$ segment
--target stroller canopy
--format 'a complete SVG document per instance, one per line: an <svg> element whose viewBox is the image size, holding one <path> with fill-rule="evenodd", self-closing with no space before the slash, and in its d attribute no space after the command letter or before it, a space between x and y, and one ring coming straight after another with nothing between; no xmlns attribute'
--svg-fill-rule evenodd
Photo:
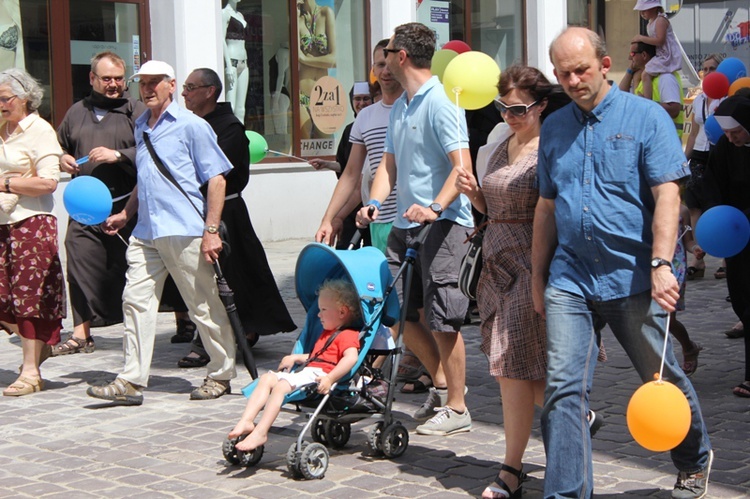
<svg viewBox="0 0 750 499"><path fill-rule="evenodd" d="M323 282L329 279L346 278L354 284L359 294L363 321L369 324L374 314L379 314L386 290L392 279L385 257L381 251L373 247L366 247L356 250L336 250L323 244L313 243L305 247L300 254L297 263L295 275L295 282L297 295L306 311L317 304L317 290ZM397 293L390 293L383 314L392 323L399 319L399 310Z"/></svg>

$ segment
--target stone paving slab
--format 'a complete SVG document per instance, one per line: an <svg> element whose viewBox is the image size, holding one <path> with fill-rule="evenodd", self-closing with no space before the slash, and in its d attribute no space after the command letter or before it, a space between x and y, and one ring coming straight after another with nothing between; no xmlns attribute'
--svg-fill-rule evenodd
<svg viewBox="0 0 750 499"><path fill-rule="evenodd" d="M189 401L189 393L205 377L205 369L178 369L175 362L187 352L187 346L169 343L175 324L169 314L160 314L149 389L142 407L113 407L85 395L87 386L112 381L122 366L121 325L94 330L97 352L52 358L43 365L46 391L21 398L0 397L0 497L89 498L146 497L150 498L307 497L353 498L400 497L444 498L478 496L493 477L504 452L501 403L497 386L487 373L486 361L479 351L479 327L466 326L468 403L473 417L473 431L444 438L416 435L410 415L421 403L425 396L398 394L393 410L409 431L411 441L405 455L391 461L371 456L367 444L368 421L353 424L350 442L343 450L332 450L328 472L322 481L292 480L286 468L285 453L306 421L303 415L282 412L259 465L248 469L229 465L223 458L220 444L241 413L245 399L238 393L251 379L241 366L231 394L214 401ZM726 338L722 333L736 322L726 298L726 281L711 278L718 261L708 258L707 278L689 282L686 312L678 314L693 338L705 347L693 382L698 393L716 453L708 497L737 498L750 496L750 434L747 430L749 401L732 396L731 388L743 379L743 342ZM610 333L604 332L609 361L598 366L592 396L592 408L605 417L605 424L594 440L596 498L643 497L669 498L675 475L668 453L653 454L634 443L626 428L625 411L630 396L640 384L626 357ZM297 256L307 241L294 240L266 244L268 257L286 301L298 325L303 323L304 311L295 296L293 275ZM537 417L524 461L530 478L524 485L524 497L531 499L542 496L545 456ZM291 350L296 333L263 337L253 350L261 372L275 367L282 356ZM21 355L18 337L0 337L0 387L14 382Z"/></svg>

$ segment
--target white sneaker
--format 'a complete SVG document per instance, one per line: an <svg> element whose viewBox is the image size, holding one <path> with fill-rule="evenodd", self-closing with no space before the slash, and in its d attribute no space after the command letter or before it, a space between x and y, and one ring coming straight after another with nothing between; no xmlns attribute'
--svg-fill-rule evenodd
<svg viewBox="0 0 750 499"><path fill-rule="evenodd" d="M417 434L426 435L448 436L457 433L470 431L472 427L471 417L468 408L461 415L450 407L446 406L435 409L438 413L422 425L418 426L416 429Z"/></svg>
<svg viewBox="0 0 750 499"><path fill-rule="evenodd" d="M418 421L425 421L434 416L436 408L445 406L448 398L448 393L447 389L437 389L433 387L429 390L427 399L418 410L414 413L413 418Z"/></svg>

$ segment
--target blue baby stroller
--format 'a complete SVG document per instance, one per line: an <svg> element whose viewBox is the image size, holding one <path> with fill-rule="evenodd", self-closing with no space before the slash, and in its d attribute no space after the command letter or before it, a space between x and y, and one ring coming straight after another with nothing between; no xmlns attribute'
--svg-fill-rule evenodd
<svg viewBox="0 0 750 499"><path fill-rule="evenodd" d="M402 455L408 447L409 435L402 423L393 419L391 408L395 386L396 369L401 353L401 335L395 344L386 326L393 325L399 318L398 294L391 292L393 280L384 255L378 249L367 247L354 251L335 250L323 244L313 243L305 247L298 258L295 275L296 292L307 313L306 323L295 344L293 353L309 353L322 330L318 317L317 290L324 281L331 279L346 279L352 282L358 291L362 315L360 331L360 350L357 362L350 372L336 383L329 394L324 396L317 394L315 385L302 386L285 397L285 405L294 404L296 412L307 408L313 410L308 421L287 453L287 467L295 478L322 479L328 467L329 452L326 446L341 448L348 442L351 432L351 424L364 419L374 419L378 421L367 438L372 451L391 459ZM253 466L259 462L263 453L263 446L246 453L234 448L241 437L223 442L222 451L228 462L245 466ZM381 370L372 367L373 360L382 355L388 356L385 365L390 366L390 377L384 377ZM241 390L246 397L250 396L257 384L257 379ZM302 441L307 430L311 429L312 443Z"/></svg>

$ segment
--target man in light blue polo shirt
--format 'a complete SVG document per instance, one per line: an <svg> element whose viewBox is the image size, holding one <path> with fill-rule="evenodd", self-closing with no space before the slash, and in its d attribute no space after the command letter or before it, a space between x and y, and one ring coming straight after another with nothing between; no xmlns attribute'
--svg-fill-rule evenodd
<svg viewBox="0 0 750 499"><path fill-rule="evenodd" d="M435 50L435 34L421 23L409 23L398 27L383 51L389 71L406 91L392 107L383 157L376 173L371 190L371 199L358 215L358 224L366 225L376 219L381 205L397 183L397 214L388 242L386 255L393 271L403 262L407 248L422 229L421 224L432 224L415 266L411 292L407 304L407 318L404 341L429 371L434 383L427 400L413 417L426 422L416 428L418 434L447 435L471 430L471 418L464 399L465 381L465 347L460 330L469 302L457 286L460 261L466 250L464 242L473 225L469 201L454 188L458 168L471 168L465 118L450 101L436 76L431 75L431 59Z"/></svg>
<svg viewBox="0 0 750 499"><path fill-rule="evenodd" d="M135 122L137 177L137 195L132 195L122 212L110 216L104 224L106 232L113 235L138 211L138 222L132 233L126 255L129 266L123 296L125 369L111 384L87 389L88 395L126 405L141 405L143 400L142 390L147 384L154 345L158 304L166 277L171 274L188 308L190 317L196 324L205 348L211 359L204 384L191 393L191 399L213 399L230 392L229 380L235 377L235 342L226 312L218 294L211 263L218 258L222 245L218 230L225 194L225 174L233 167L217 144L216 136L207 122L177 105L171 98L176 89L174 69L162 61L148 61L138 71L140 94L148 109ZM150 139L156 154L190 199L160 172L145 142L146 137ZM208 184L207 199L200 193L200 185ZM205 213L205 221L198 213Z"/></svg>

